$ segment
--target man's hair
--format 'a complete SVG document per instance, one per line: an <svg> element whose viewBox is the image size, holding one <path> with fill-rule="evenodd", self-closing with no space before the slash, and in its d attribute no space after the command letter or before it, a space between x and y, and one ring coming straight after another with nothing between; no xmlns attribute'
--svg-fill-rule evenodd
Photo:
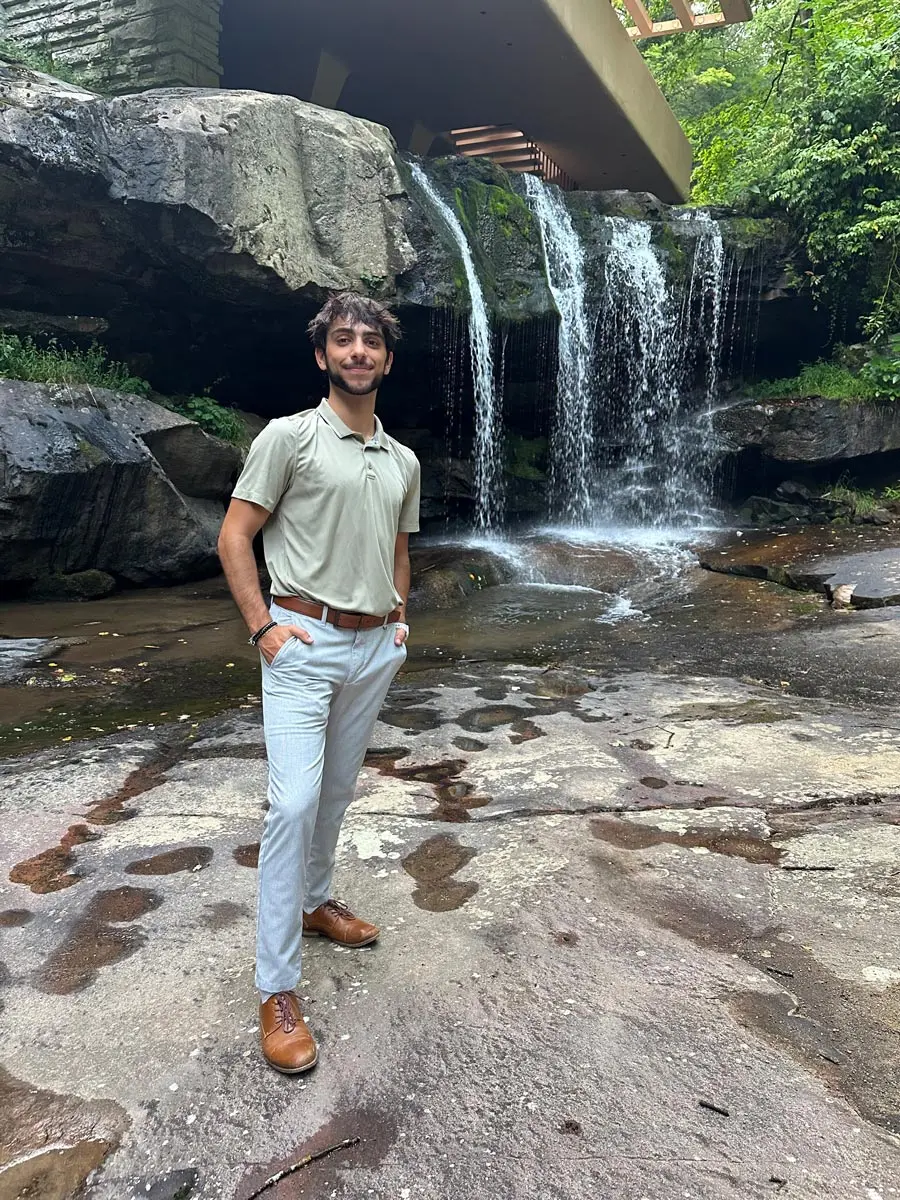
<svg viewBox="0 0 900 1200"><path fill-rule="evenodd" d="M380 330L388 350L392 352L401 335L400 321L386 304L350 291L344 291L332 295L308 325L308 332L315 348L325 350L328 329L336 321L345 321L353 325L361 324Z"/></svg>

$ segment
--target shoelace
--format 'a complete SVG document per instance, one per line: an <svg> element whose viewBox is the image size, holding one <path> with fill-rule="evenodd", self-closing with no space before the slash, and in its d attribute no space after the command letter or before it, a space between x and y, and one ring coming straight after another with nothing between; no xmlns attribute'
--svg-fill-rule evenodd
<svg viewBox="0 0 900 1200"><path fill-rule="evenodd" d="M355 919L353 912L343 903L335 899L329 899L323 907L327 908L337 915L351 920Z"/></svg>
<svg viewBox="0 0 900 1200"><path fill-rule="evenodd" d="M275 997L278 1018L284 1032L289 1034L293 1032L296 1027L297 1023L290 995L289 993L278 993Z"/></svg>

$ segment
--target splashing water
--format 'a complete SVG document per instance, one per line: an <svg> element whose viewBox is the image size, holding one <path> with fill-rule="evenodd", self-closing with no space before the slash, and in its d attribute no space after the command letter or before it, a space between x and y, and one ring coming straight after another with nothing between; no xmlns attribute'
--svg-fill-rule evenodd
<svg viewBox="0 0 900 1200"><path fill-rule="evenodd" d="M457 215L440 195L419 164L412 164L412 173L419 187L439 214L456 242L464 267L471 304L469 322L471 362L475 397L475 430L474 463L476 513L475 520L476 528L483 532L490 532L501 525L504 508L504 483L502 469L502 408L494 377L493 352L493 338L487 308L469 244Z"/></svg>
<svg viewBox="0 0 900 1200"><path fill-rule="evenodd" d="M594 436L593 325L588 313L584 249L559 189L545 184L538 176L525 174L524 179L526 190L540 228L549 286L560 318L556 407L551 443L550 491L554 517L576 525L584 524L590 519L593 503L594 477Z"/></svg>
<svg viewBox="0 0 900 1200"><path fill-rule="evenodd" d="M622 448L622 461L605 475L597 516L600 524L687 528L709 525L715 521L711 500L715 453L711 413L719 390L723 332L722 296L725 283L725 256L720 229L705 213L692 213L683 218L697 226L689 279L678 303L647 223L609 217L610 234L604 281L605 307L597 335L604 372L601 389L604 415L611 428L611 442ZM693 383L702 367L699 406Z"/></svg>

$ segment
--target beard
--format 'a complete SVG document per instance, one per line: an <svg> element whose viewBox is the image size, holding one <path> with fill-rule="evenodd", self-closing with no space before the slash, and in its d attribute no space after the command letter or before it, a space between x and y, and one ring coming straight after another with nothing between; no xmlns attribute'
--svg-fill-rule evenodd
<svg viewBox="0 0 900 1200"><path fill-rule="evenodd" d="M328 364L326 372L330 384L349 395L360 396L372 394L380 388L384 377L384 372L375 375L371 383L364 383L345 376L340 371Z"/></svg>

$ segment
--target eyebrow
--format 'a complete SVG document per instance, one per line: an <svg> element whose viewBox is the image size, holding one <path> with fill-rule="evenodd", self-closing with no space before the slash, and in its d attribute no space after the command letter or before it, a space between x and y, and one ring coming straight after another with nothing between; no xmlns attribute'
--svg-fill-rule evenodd
<svg viewBox="0 0 900 1200"><path fill-rule="evenodd" d="M330 336L336 336L340 334L354 334L357 328L361 328L364 336L372 335L383 341L385 340L381 331L374 327L366 326L340 326L329 330Z"/></svg>

